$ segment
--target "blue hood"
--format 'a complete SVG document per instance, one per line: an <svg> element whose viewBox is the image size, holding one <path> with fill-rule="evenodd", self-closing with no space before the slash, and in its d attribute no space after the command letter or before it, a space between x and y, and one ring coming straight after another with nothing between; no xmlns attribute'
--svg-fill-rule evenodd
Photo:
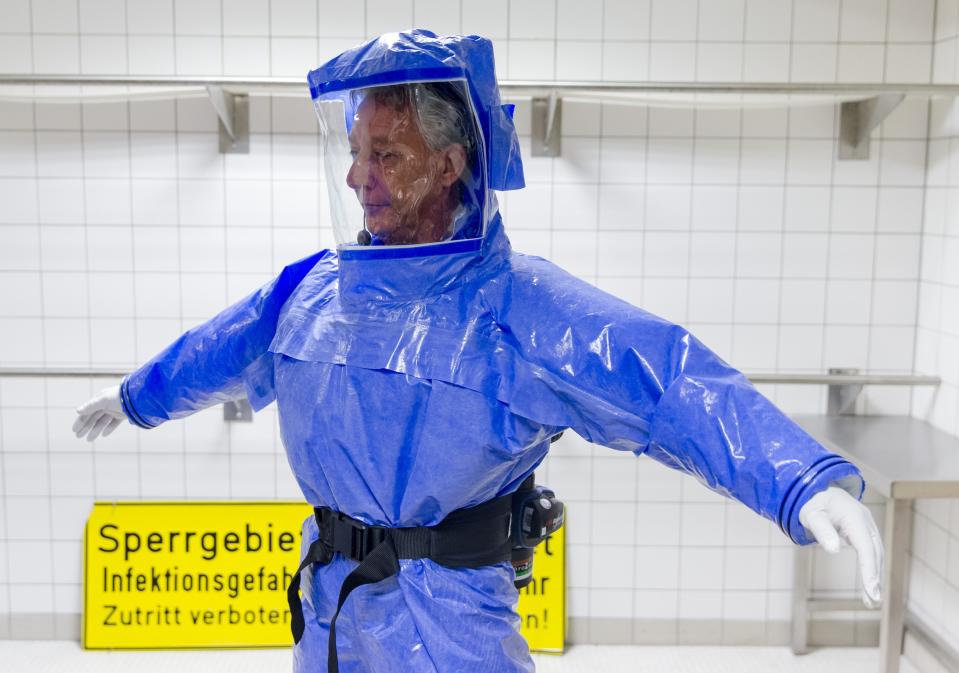
<svg viewBox="0 0 959 673"><path fill-rule="evenodd" d="M483 137L487 174L487 183L490 189L502 191L524 188L525 184L519 145L512 119L513 105L502 105L496 80L492 41L479 36L439 36L428 30L414 29L409 31L385 34L344 52L309 73L308 78L311 94L314 100L330 94L367 87L421 81L465 80Z"/></svg>

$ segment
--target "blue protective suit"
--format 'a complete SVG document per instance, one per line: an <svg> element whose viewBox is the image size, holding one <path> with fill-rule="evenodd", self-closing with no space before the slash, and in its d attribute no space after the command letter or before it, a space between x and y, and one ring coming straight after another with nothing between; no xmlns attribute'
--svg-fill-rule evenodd
<svg viewBox="0 0 959 673"><path fill-rule="evenodd" d="M553 434L568 428L597 444L650 457L687 473L776 523L798 544L811 542L797 518L801 505L831 482L859 477L855 466L824 449L768 401L740 374L683 329L601 291L540 258L512 252L499 214L490 216L483 238L400 249L384 246L321 252L287 266L275 280L179 339L122 382L123 409L134 423L147 428L245 394L256 410L276 400L289 463L307 501L332 508L375 525L402 526L436 525L450 512L514 491L545 457ZM353 591L337 623L339 660L342 672L429 671L533 671L533 665L518 627L511 565L505 563L476 570L452 570L422 559L401 561L400 575ZM336 555L332 563L303 574L306 633L295 649L296 671L325 671L328 628L342 580L356 564ZM491 152L490 182L519 170L500 166ZM304 546L317 538L315 521L304 522ZM492 61L480 64L452 63L470 76L469 64L492 72ZM415 34L405 35L402 49L415 51ZM498 108L498 96L485 103Z"/></svg>

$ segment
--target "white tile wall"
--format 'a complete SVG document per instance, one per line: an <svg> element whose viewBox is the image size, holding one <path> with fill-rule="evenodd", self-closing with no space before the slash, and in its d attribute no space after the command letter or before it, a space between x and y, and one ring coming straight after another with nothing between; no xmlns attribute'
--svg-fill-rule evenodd
<svg viewBox="0 0 959 673"><path fill-rule="evenodd" d="M959 226L951 208L959 178L959 146L957 142L957 107L951 99L934 99L930 107L929 146L925 192L925 205L918 262L910 257L907 268L900 259L889 265L891 275L904 277L913 271L919 280L916 337L915 370L939 376L943 382L936 391L924 391L913 398L912 414L926 419L948 433L959 434L959 322L959 277L955 272L959 259ZM911 557L909 607L937 626L940 636L955 647L959 647L959 501L921 500L916 502ZM941 1L937 4L934 47L933 82L956 83L957 3Z"/></svg>
<svg viewBox="0 0 959 673"><path fill-rule="evenodd" d="M870 161L836 162L837 116L833 106L732 110L644 108L565 103L561 159L529 158L527 103L519 100L528 187L501 200L515 248L549 257L592 283L690 327L727 360L748 371L820 371L832 365L904 372L927 363L947 381L936 396L911 402L956 433L959 343L957 248L951 215L953 114L934 106L934 142L927 151L927 104L908 98L874 135ZM177 334L258 285L283 265L331 241L319 225L323 208L314 120L307 100L252 98L250 155L218 154L215 116L204 99L86 105L0 105L0 364L130 366L151 356ZM781 81L927 81L953 77L958 19L929 0L764 0L603 0L341 2L244 0L19 0L6 6L0 34L0 73L304 75L307 68L368 36L417 24L442 32L476 32L494 38L499 77L551 79ZM94 498L297 498L270 410L249 426L225 427L216 409L147 433L125 428L91 447L68 435L73 407L105 381L0 379L0 611L77 611L77 568L50 569L53 552L76 555L84 518ZM569 504L571 616L672 620L679 638L683 619L788 620L791 562L787 543L775 527L648 460L636 461L567 436L555 447L542 475ZM945 561L915 564L921 595L944 596L943 615L956 606L959 511L916 529L949 531ZM816 563L819 587L851 591L856 569L849 555ZM788 410L820 410L824 390L780 386L763 389ZM907 412L911 399L869 392L863 409Z"/></svg>

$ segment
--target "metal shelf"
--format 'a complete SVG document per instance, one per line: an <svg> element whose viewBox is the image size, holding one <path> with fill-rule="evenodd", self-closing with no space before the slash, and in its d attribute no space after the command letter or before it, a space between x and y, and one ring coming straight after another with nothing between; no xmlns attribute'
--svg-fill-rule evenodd
<svg viewBox="0 0 959 673"><path fill-rule="evenodd" d="M918 375L865 374L752 374L747 376L752 383L780 384L815 384L838 385L866 385L937 386L942 382L938 376Z"/></svg>
<svg viewBox="0 0 959 673"><path fill-rule="evenodd" d="M502 80L499 88L507 99L528 98L533 100L533 132L532 155L537 156L559 156L561 147L559 130L563 99L570 100L635 105L682 107L720 107L787 106L815 104L839 104L841 111L839 159L869 159L869 133L908 95L955 97L959 92L959 85L945 84L696 82L625 82ZM248 95L308 95L306 78L282 77L118 76L2 74L0 78L0 100L59 102L161 99L189 96L208 96L220 119L221 152L248 153L248 119L247 99Z"/></svg>
<svg viewBox="0 0 959 673"><path fill-rule="evenodd" d="M716 94L821 96L825 95L847 98L865 98L884 93L954 96L959 94L959 84L815 83L753 82L681 82L537 80L499 80L499 86L504 95L537 97L555 93L559 95L590 95L655 93L678 94ZM108 86L188 88L222 87L232 93L291 93L302 94L309 91L305 77L154 76L126 76L0 74L0 86L16 85L43 86Z"/></svg>

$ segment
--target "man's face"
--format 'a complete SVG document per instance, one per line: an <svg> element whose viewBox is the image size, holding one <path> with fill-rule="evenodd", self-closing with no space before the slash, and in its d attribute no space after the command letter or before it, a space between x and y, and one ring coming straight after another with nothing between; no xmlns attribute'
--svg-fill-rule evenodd
<svg viewBox="0 0 959 673"><path fill-rule="evenodd" d="M388 244L426 243L441 240L449 219L449 212L445 207L450 185L457 180L463 165L452 175L447 151L431 151L416 124L413 110L407 105L399 109L375 100L372 96L366 98L358 108L349 139L353 161L346 177L347 184L355 192L364 211L366 230ZM444 215L447 222L437 223L437 218Z"/></svg>

